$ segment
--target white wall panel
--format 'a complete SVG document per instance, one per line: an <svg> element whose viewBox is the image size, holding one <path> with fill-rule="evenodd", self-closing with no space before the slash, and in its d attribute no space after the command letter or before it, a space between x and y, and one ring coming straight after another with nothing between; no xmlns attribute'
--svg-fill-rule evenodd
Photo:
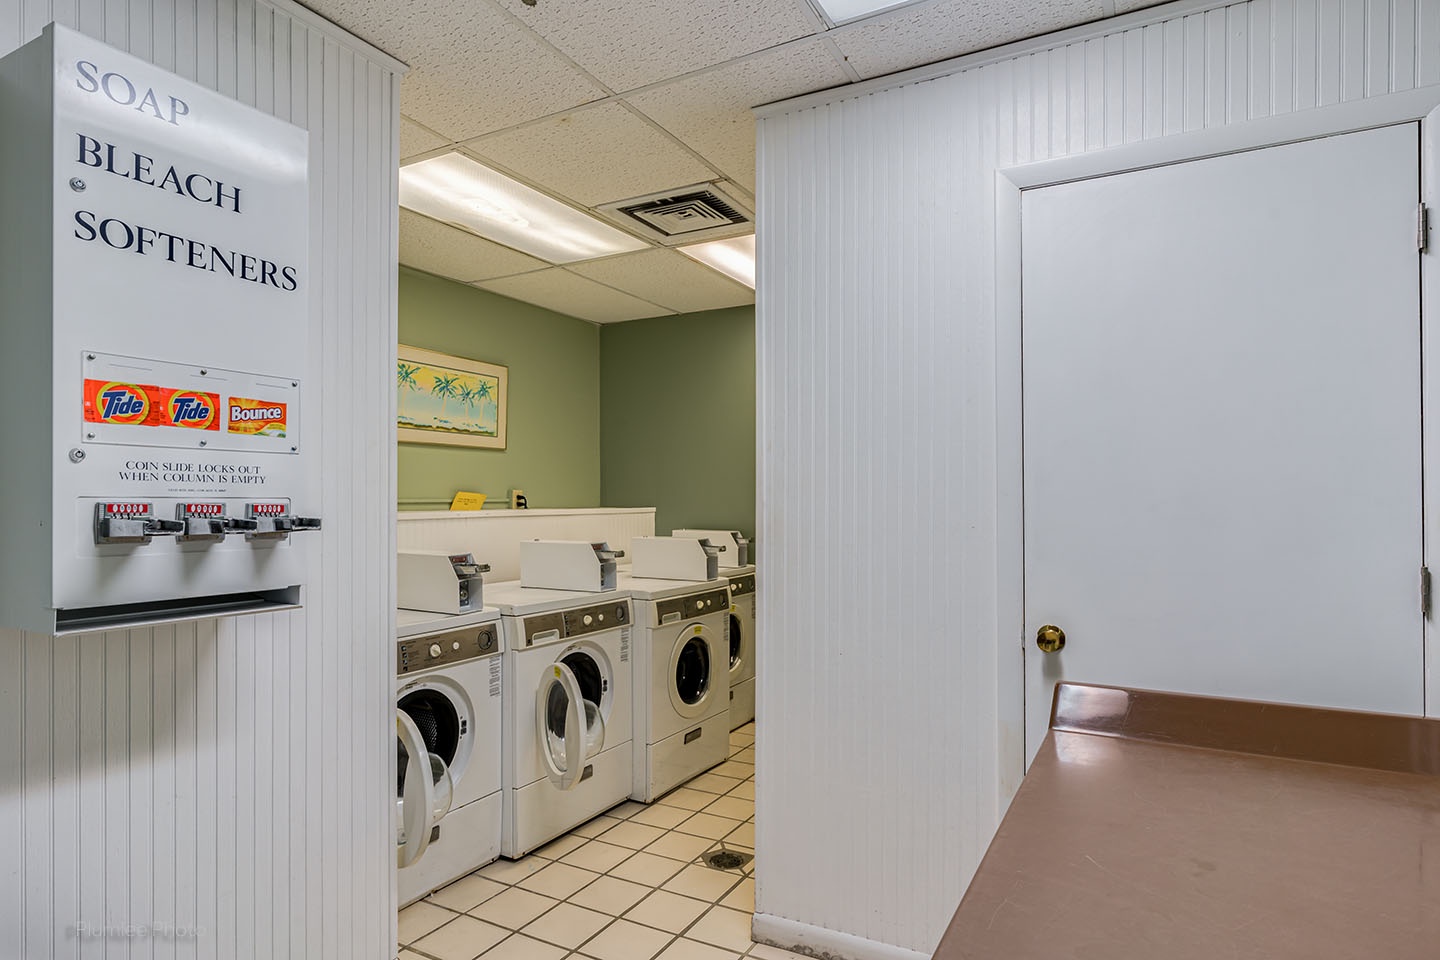
<svg viewBox="0 0 1440 960"><path fill-rule="evenodd" d="M628 554L630 540L635 536L654 536L654 508L585 508L481 511L470 513L428 512L401 513L398 531L399 550L443 551L449 553L472 553L479 562L489 564L492 569L485 577L489 583L519 579L519 543L525 540L544 539L603 541Z"/></svg>
<svg viewBox="0 0 1440 960"><path fill-rule="evenodd" d="M815 95L762 111L758 136L760 250L757 336L760 469L758 531L768 559L758 613L762 633L785 641L763 645L758 673L758 932L811 929L811 943L844 955L896 956L931 952L983 853L1015 780L1022 735L998 696L1001 677L1018 678L1019 638L1000 638L996 557L1016 554L997 534L995 179L999 168L1440 83L1440 0L1253 0L1228 6L1186 1L922 71L860 89Z"/></svg>
<svg viewBox="0 0 1440 960"><path fill-rule="evenodd" d="M0 958L392 958L395 944L391 816L393 684L392 662L395 465L391 376L396 338L396 194L399 64L283 0L0 0L0 56L33 38L52 18L311 131L312 312L309 379L319 387L307 406L323 448L321 474L305 497L325 519L302 611L56 639L0 630ZM204 930L196 937L138 936L76 937L75 923L96 927L159 923ZM217 347L240 331L215 331Z"/></svg>

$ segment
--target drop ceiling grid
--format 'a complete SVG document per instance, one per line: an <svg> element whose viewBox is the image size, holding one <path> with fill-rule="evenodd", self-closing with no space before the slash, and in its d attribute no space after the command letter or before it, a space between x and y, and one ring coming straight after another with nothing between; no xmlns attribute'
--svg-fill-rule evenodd
<svg viewBox="0 0 1440 960"><path fill-rule="evenodd" d="M545 269L551 264L510 248L458 229L402 207L400 211L400 262L414 268L466 283Z"/></svg>
<svg viewBox="0 0 1440 960"><path fill-rule="evenodd" d="M483 159L521 172L547 189L586 207L713 179L716 173L673 136L662 132L618 102L597 107L575 111L541 123L467 142L465 147Z"/></svg>
<svg viewBox="0 0 1440 960"><path fill-rule="evenodd" d="M473 286L595 323L606 323L673 314L677 312L558 267L517 276L479 282Z"/></svg>
<svg viewBox="0 0 1440 960"><path fill-rule="evenodd" d="M720 63L790 40L820 32L824 26L805 0L688 0L679 4L668 0L543 0L532 7L519 0L494 0L616 92L630 89Z"/></svg>
<svg viewBox="0 0 1440 960"><path fill-rule="evenodd" d="M403 85L402 157L409 161L455 149L591 213L601 203L722 178L752 198L755 188L753 106L928 63L1113 14L1117 0L920 0L833 28L807 0L695 0L678 5L662 0L540 0L534 8L519 0L421 0L398 13L386 0L315 0L314 9L411 63L414 69ZM678 293L636 271L631 263L667 263L660 246L616 259L556 267L424 217L406 217L401 249L408 265L490 289L498 281L503 293L599 322L731 305L733 281L696 264L715 280ZM604 301L587 315L535 299L544 283L561 284L550 299L568 303L584 289ZM1150 0L1118 0L1127 9L1150 5Z"/></svg>
<svg viewBox="0 0 1440 960"><path fill-rule="evenodd" d="M402 161L450 145L449 140L417 122L402 115L400 130L400 156Z"/></svg>
<svg viewBox="0 0 1440 960"><path fill-rule="evenodd" d="M414 0L400 6L386 0L308 0L313 10L407 62L412 69L401 84L401 113L455 142L607 96L610 92L490 0Z"/></svg>
<svg viewBox="0 0 1440 960"><path fill-rule="evenodd" d="M823 39L811 37L626 96L632 105L716 166L725 176L754 194L754 122L750 107L768 99L780 99L821 88L842 85L850 80L843 69L836 63Z"/></svg>
<svg viewBox="0 0 1440 960"><path fill-rule="evenodd" d="M673 250L661 248L571 264L565 268L571 272L639 297L679 313L687 313L754 304L753 290Z"/></svg>

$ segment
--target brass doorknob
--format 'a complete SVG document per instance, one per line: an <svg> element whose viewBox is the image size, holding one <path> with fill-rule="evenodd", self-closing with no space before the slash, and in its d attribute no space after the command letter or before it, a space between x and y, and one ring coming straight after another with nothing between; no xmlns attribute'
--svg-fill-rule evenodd
<svg viewBox="0 0 1440 960"><path fill-rule="evenodd" d="M1036 637L1036 643L1039 649L1048 654L1056 653L1064 648L1066 640L1065 633L1060 627L1053 625L1044 625L1038 631Z"/></svg>

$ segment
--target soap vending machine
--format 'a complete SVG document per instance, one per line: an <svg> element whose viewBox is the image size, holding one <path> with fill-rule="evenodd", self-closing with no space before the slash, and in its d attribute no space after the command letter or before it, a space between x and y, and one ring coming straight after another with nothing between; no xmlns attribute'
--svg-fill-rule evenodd
<svg viewBox="0 0 1440 960"><path fill-rule="evenodd" d="M6 328L0 367L0 480L9 520L0 529L0 625L56 635L298 605L307 570L306 550L318 548L318 486L304 412L309 403L307 351L311 311L319 302L309 270L308 136L306 132L63 27L53 25L0 64L0 313Z"/></svg>
<svg viewBox="0 0 1440 960"><path fill-rule="evenodd" d="M722 552L726 548L711 543L708 539L679 537L641 537L631 540L632 575L637 578L674 579L696 581L717 579Z"/></svg>
<svg viewBox="0 0 1440 960"><path fill-rule="evenodd" d="M400 551L397 557L397 606L402 609L459 615L480 610L483 605L483 574L490 572L490 565L478 563L471 553L456 554L428 551Z"/></svg>
<svg viewBox="0 0 1440 960"><path fill-rule="evenodd" d="M624 557L624 552L611 549L606 542L533 540L520 542L520 580L522 587L591 592L615 591L617 582L617 558Z"/></svg>
<svg viewBox="0 0 1440 960"><path fill-rule="evenodd" d="M748 539L738 530L684 528L672 530L672 538L705 539L721 548L721 566L726 568L743 567L753 563L750 557L752 540Z"/></svg>

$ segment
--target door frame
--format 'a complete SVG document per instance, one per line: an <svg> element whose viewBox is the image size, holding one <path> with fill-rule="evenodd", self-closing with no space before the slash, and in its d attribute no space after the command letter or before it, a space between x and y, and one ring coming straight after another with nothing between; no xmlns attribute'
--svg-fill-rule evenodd
<svg viewBox="0 0 1440 960"><path fill-rule="evenodd" d="M1152 168L1417 121L1421 123L1420 198L1431 212L1426 251L1420 258L1422 429L1422 557L1425 565L1434 570L1433 545L1440 544L1440 518L1430 505L1440 500L1440 417L1426 418L1425 411L1440 410L1440 345L1431 344L1423 320L1428 302L1440 302L1440 223L1440 87L1428 87L1069 156L1000 168L995 177L996 414L998 683L1000 804L1007 806L1024 775L1026 723L1024 605L1024 454L1022 372L1022 199L1025 190ZM1428 616L1423 622L1426 716L1440 716L1440 642Z"/></svg>

